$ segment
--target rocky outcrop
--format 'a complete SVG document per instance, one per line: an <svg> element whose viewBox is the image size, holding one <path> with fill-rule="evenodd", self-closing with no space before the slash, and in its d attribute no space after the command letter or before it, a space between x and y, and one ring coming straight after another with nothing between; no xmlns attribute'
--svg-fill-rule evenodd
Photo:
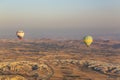
<svg viewBox="0 0 120 80"><path fill-rule="evenodd" d="M62 60L56 60L52 61L55 63L52 63L56 65L61 64L71 64L76 65L81 67L85 67L98 72L104 74L112 75L119 76L120 76L120 64L114 64L105 62L90 60L79 60L69 59L66 59Z"/></svg>
<svg viewBox="0 0 120 80"><path fill-rule="evenodd" d="M105 62L90 60L83 60L67 59L56 59L52 60L40 60L40 62L39 63L28 61L22 61L6 62L1 62L0 65L0 80L29 80L27 79L32 80L48 80L53 76L54 72L51 66L50 65L55 65L55 66L62 65L62 64L65 65L65 64L67 65L71 64L69 65L76 65L76 68L77 66L80 71L81 68L88 69L95 71L102 74L115 76L120 77L120 64L114 64ZM67 71L70 71L68 72L67 73L72 73L71 72L68 67L67 67ZM66 75L66 73L63 68L65 68L66 71L66 68L66 67L65 67L61 67L63 71L64 71ZM51 64L49 65L47 64Z"/></svg>
<svg viewBox="0 0 120 80"><path fill-rule="evenodd" d="M43 63L39 64L34 62L26 61L17 61L15 62L1 62L0 65L0 80L6 80L8 79L3 79L4 77L9 78L8 80L27 80L25 78L32 80L41 80L45 79L46 80L50 78L53 74L53 72L49 65ZM12 76L7 76L7 75L11 75ZM19 78L21 79L16 79Z"/></svg>
<svg viewBox="0 0 120 80"><path fill-rule="evenodd" d="M0 78L0 80L28 80L22 76L18 75L1 75Z"/></svg>

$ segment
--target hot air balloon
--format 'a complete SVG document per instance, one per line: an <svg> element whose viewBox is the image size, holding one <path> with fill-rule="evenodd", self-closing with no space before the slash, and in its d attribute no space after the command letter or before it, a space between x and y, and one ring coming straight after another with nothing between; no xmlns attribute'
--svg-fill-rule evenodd
<svg viewBox="0 0 120 80"><path fill-rule="evenodd" d="M85 36L83 40L84 40L84 42L88 48L91 44L92 44L93 40L92 36Z"/></svg>
<svg viewBox="0 0 120 80"><path fill-rule="evenodd" d="M16 34L19 39L23 39L24 35L24 31L20 30L16 32Z"/></svg>

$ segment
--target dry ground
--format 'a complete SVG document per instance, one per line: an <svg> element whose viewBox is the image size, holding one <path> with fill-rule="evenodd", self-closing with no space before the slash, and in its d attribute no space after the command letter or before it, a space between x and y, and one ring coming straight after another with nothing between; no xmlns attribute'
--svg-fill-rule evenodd
<svg viewBox="0 0 120 80"><path fill-rule="evenodd" d="M13 40L1 39L0 42L0 68L0 80L10 80L120 80L120 54L120 43L119 41L99 40L94 41L90 48L86 47L82 41L78 40L66 40L62 41L46 39L34 40L23 40L21 41L17 40Z"/></svg>

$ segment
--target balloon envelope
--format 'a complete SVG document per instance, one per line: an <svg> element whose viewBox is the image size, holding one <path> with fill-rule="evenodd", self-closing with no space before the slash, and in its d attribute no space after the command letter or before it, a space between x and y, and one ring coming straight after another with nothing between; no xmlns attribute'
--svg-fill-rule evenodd
<svg viewBox="0 0 120 80"><path fill-rule="evenodd" d="M87 45L85 46L89 46L88 47L92 44L93 40L92 36L85 36L84 39L84 43Z"/></svg>
<svg viewBox="0 0 120 80"><path fill-rule="evenodd" d="M22 39L24 36L24 31L20 30L16 32L17 37L20 39Z"/></svg>

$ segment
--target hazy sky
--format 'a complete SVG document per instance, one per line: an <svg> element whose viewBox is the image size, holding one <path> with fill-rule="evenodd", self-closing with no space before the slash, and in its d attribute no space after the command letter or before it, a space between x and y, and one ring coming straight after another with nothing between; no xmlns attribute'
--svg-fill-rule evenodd
<svg viewBox="0 0 120 80"><path fill-rule="evenodd" d="M0 37L4 37L3 36L7 37L9 36L14 37L15 35L16 30L22 29L23 30L26 32L26 37L33 38L54 37L58 37L73 38L75 39L81 37L85 35L91 35L95 36L96 35L103 36L103 35L107 36L114 35L112 36L119 35L120 35L120 0L0 0Z"/></svg>

